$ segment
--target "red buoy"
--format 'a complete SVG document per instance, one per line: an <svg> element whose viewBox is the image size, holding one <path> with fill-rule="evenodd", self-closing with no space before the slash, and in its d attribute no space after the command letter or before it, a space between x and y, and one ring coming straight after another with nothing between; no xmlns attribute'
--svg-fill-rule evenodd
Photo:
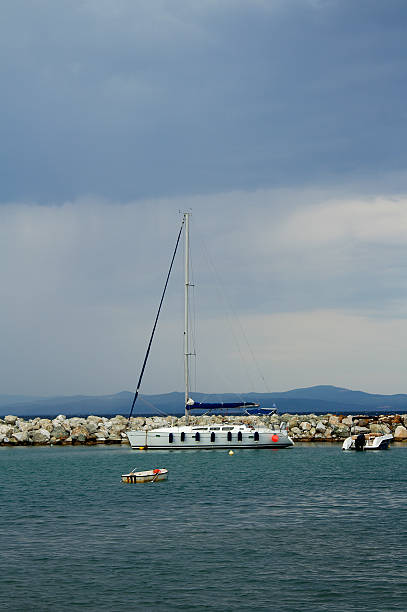
<svg viewBox="0 0 407 612"><path fill-rule="evenodd" d="M277 434L273 434L272 436L272 440L273 442L277 442L279 440L279 436Z"/></svg>

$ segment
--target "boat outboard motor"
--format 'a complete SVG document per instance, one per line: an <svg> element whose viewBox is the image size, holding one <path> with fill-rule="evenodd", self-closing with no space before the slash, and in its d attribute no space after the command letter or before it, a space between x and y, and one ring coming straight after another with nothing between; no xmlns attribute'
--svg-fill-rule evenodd
<svg viewBox="0 0 407 612"><path fill-rule="evenodd" d="M365 437L364 433L361 433L357 435L355 442L355 450L358 451L363 451L366 443Z"/></svg>

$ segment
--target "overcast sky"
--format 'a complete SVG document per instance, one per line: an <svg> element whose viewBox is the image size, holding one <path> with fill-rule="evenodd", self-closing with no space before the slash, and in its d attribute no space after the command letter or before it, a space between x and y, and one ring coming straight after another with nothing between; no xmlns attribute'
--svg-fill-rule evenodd
<svg viewBox="0 0 407 612"><path fill-rule="evenodd" d="M407 392L404 366L407 349L407 3L401 0L159 0L3 0L0 23L0 394L100 394L135 388L181 219L179 211L191 210L197 332L197 391L280 391L301 386L328 384L381 393ZM182 390L183 291L181 251L142 389L146 393Z"/></svg>

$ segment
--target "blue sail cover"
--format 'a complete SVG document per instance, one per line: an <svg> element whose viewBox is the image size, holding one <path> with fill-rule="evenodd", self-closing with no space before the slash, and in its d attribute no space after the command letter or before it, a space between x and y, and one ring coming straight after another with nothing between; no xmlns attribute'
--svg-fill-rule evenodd
<svg viewBox="0 0 407 612"><path fill-rule="evenodd" d="M191 405L187 405L186 407L189 411L191 409L204 410L225 409L256 408L260 405L253 402L233 402L225 403L227 402L213 403L195 402Z"/></svg>

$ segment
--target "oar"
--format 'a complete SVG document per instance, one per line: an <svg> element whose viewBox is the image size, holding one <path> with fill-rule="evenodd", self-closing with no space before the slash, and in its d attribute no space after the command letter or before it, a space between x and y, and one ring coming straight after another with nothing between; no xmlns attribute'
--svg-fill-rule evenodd
<svg viewBox="0 0 407 612"><path fill-rule="evenodd" d="M154 477L152 481L150 482L155 482L155 480L159 477L157 476L161 473L159 472L157 472Z"/></svg>

